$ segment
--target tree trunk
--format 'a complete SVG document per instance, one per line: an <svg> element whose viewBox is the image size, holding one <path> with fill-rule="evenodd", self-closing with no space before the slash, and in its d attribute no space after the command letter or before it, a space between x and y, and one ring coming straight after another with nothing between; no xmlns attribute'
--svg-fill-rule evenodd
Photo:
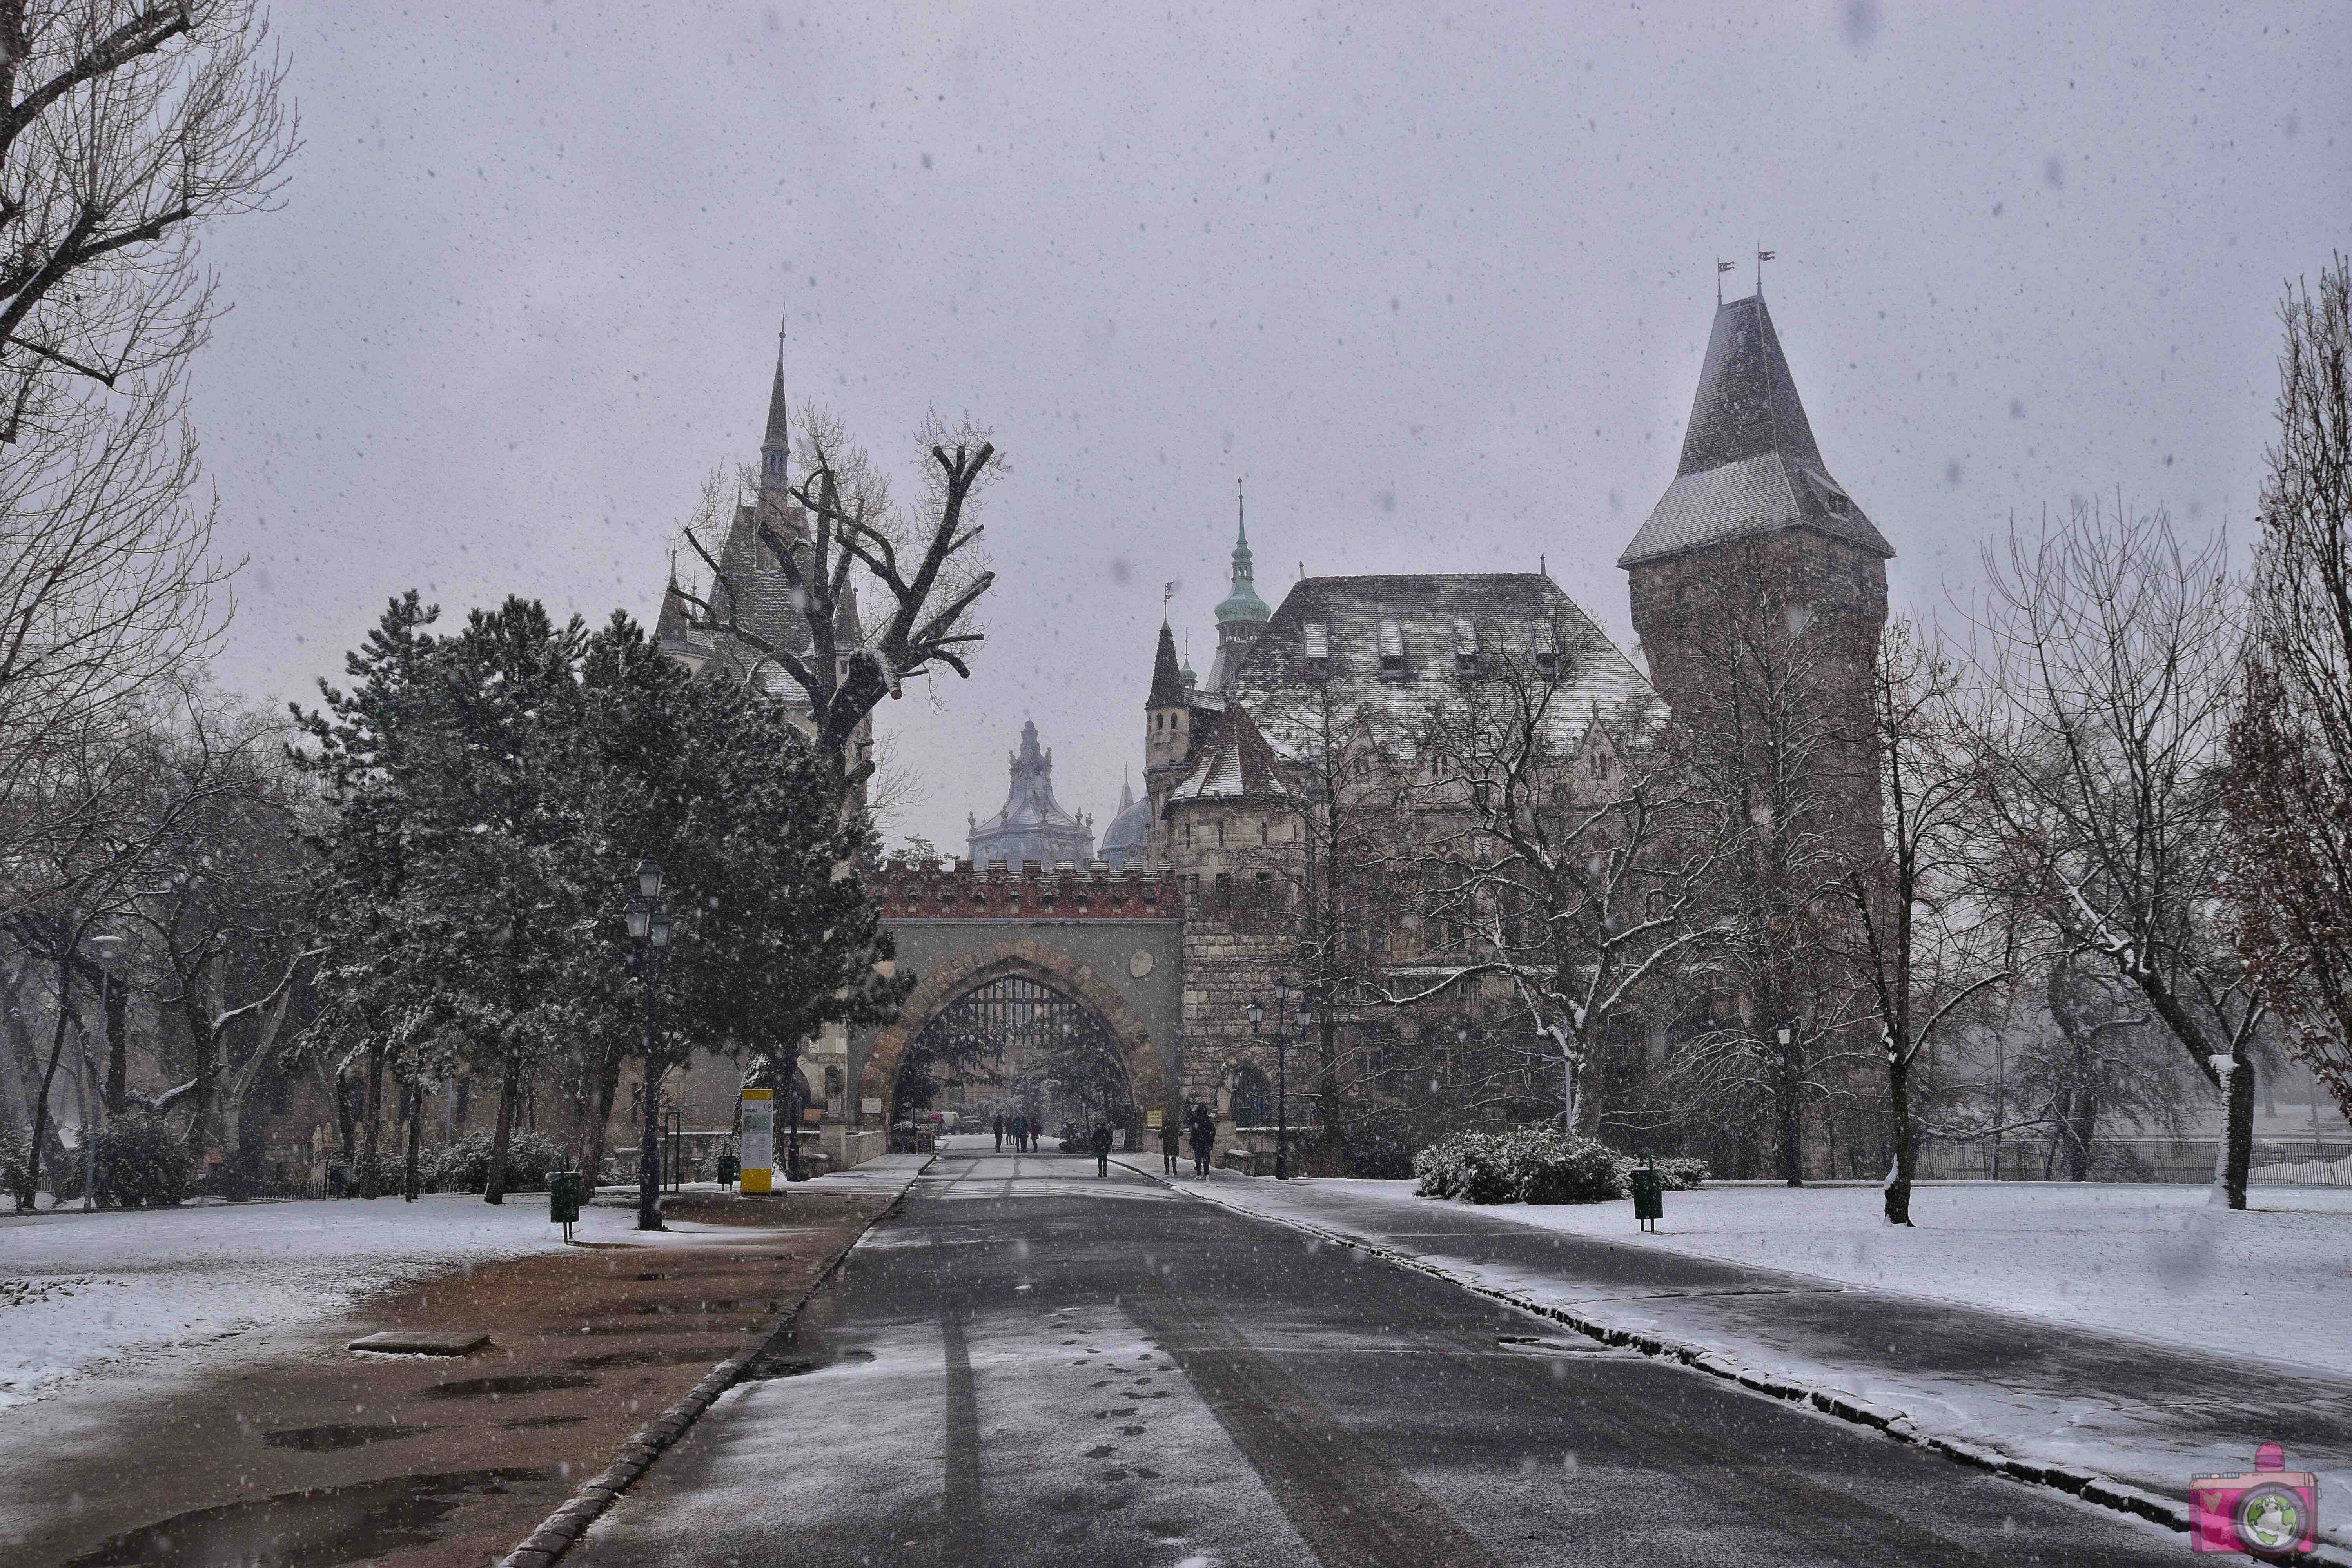
<svg viewBox="0 0 2352 1568"><path fill-rule="evenodd" d="M27 1191L37 1194L39 1183L39 1167L48 1120L47 1113L51 1087L62 1056L68 1016L70 970L65 959L58 960L58 993L52 1047L35 1098L33 1131L27 1156Z"/></svg>
<svg viewBox="0 0 2352 1568"><path fill-rule="evenodd" d="M505 1163L510 1142L515 1105L519 1095L520 1059L509 1052L505 1064L484 1197L487 1204L502 1205L505 1192Z"/></svg>
<svg viewBox="0 0 2352 1568"><path fill-rule="evenodd" d="M581 1163L584 1182L592 1194L600 1175L608 1143L610 1120L617 1093L622 1054L616 1044L606 1049L592 1095L593 1108L591 1123L583 1131Z"/></svg>
<svg viewBox="0 0 2352 1568"><path fill-rule="evenodd" d="M2257 1091L2256 1070L2242 1045L2236 1048L2226 1103L2224 1188L2228 1207L2238 1210L2245 1209L2252 1142L2253 1119Z"/></svg>
<svg viewBox="0 0 2352 1568"><path fill-rule="evenodd" d="M104 1022L108 1050L104 1106L109 1117L121 1115L127 1103L127 1007L130 989L127 982L107 975L101 978Z"/></svg>
<svg viewBox="0 0 2352 1568"><path fill-rule="evenodd" d="M382 1041L370 1042L367 1050L367 1070L364 1089L363 1154L359 1184L360 1196L372 1199L381 1194L378 1181L382 1096L385 1052Z"/></svg>
<svg viewBox="0 0 2352 1568"><path fill-rule="evenodd" d="M2098 1109L2095 1093L2087 1088L2078 1086L2072 1096L2066 1125L2067 1152L2070 1181L2081 1183L2089 1181Z"/></svg>
<svg viewBox="0 0 2352 1568"><path fill-rule="evenodd" d="M421 1135L425 1107L421 1086L413 1082L408 1099L407 1135L404 1181L404 1201L415 1202L421 1194Z"/></svg>
<svg viewBox="0 0 2352 1568"><path fill-rule="evenodd" d="M1909 1104L1908 1060L1898 1055L1889 1062L1889 1081L1895 1149L1884 1195L1885 1218L1890 1226L1911 1226L1909 1208L1916 1158L1915 1131Z"/></svg>

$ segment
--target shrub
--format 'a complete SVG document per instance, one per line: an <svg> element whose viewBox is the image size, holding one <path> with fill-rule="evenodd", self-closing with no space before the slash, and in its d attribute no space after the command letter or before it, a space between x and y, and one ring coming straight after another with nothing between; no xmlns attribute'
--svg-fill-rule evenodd
<svg viewBox="0 0 2352 1568"><path fill-rule="evenodd" d="M31 1212L34 1201L28 1157L29 1141L22 1130L0 1123L0 1188L14 1196L19 1212Z"/></svg>
<svg viewBox="0 0 2352 1568"><path fill-rule="evenodd" d="M469 1132L436 1152L423 1175L424 1185L430 1191L480 1193L487 1191L493 1133L486 1130ZM505 1189L509 1192L536 1192L547 1190L549 1173L562 1165L564 1154L556 1145L536 1131L518 1129L511 1132L505 1164Z"/></svg>
<svg viewBox="0 0 2352 1568"><path fill-rule="evenodd" d="M139 1110L125 1110L97 1134L96 1146L98 1197L101 1206L125 1208L176 1206L191 1194L196 1173L184 1143L172 1134L161 1115ZM79 1178L79 1160L72 1161Z"/></svg>
<svg viewBox="0 0 2352 1568"><path fill-rule="evenodd" d="M1694 1157L1668 1157L1656 1160L1655 1164L1662 1176L1664 1191L1695 1191L1700 1189L1708 1173L1704 1161ZM1634 1162L1628 1168L1633 1168Z"/></svg>
<svg viewBox="0 0 2352 1568"><path fill-rule="evenodd" d="M1498 1133L1466 1131L1454 1133L1421 1150L1412 1160L1418 1194L1481 1204L1596 1202L1626 1196L1633 1161L1595 1140L1567 1134L1551 1126L1538 1124ZM1667 1185L1683 1191L1696 1187L1706 1173L1701 1161L1675 1158L1658 1163Z"/></svg>

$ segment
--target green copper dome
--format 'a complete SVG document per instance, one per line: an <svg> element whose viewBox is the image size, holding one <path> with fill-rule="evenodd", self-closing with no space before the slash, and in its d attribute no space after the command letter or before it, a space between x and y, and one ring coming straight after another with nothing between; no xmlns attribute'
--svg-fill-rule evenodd
<svg viewBox="0 0 2352 1568"><path fill-rule="evenodd" d="M1231 557L1233 591L1215 609L1215 617L1220 626L1239 621L1265 623L1271 617L1271 608L1255 594L1253 579L1253 555L1246 539L1245 516L1238 518L1237 542ZM1237 510L1241 501L1237 493Z"/></svg>

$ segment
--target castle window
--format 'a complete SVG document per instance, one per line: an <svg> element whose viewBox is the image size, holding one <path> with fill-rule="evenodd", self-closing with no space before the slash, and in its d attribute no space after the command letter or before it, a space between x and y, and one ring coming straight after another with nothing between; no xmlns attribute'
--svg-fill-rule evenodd
<svg viewBox="0 0 2352 1568"><path fill-rule="evenodd" d="M1215 875L1213 888L1215 907L1219 909L1229 909L1232 904L1231 876L1227 873L1220 872Z"/></svg>
<svg viewBox="0 0 2352 1568"><path fill-rule="evenodd" d="M1215 825L1216 844L1218 847L1223 847L1225 843L1224 824L1221 818Z"/></svg>
<svg viewBox="0 0 2352 1568"><path fill-rule="evenodd" d="M1258 822L1261 846L1270 843L1269 826L1265 818L1260 818Z"/></svg>
<svg viewBox="0 0 2352 1568"><path fill-rule="evenodd" d="M1305 658L1314 666L1328 662L1329 650L1327 622L1309 622L1303 626L1303 647Z"/></svg>
<svg viewBox="0 0 2352 1568"><path fill-rule="evenodd" d="M1181 837L1183 845L1189 848L1193 845L1193 824L1188 816L1183 822L1181 827Z"/></svg>
<svg viewBox="0 0 2352 1568"><path fill-rule="evenodd" d="M1610 755L1606 750L1596 746L1591 753L1591 769L1592 776L1598 781L1610 777L1611 764Z"/></svg>
<svg viewBox="0 0 2352 1568"><path fill-rule="evenodd" d="M1403 641L1400 624L1394 616L1383 616L1380 622L1379 639L1379 670L1383 679L1403 679L1406 670Z"/></svg>

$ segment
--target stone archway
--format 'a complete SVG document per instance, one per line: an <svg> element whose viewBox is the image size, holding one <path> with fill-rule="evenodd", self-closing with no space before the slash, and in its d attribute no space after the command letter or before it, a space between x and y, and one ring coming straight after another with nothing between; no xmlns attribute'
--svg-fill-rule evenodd
<svg viewBox="0 0 2352 1568"><path fill-rule="evenodd" d="M939 1013L961 997L1001 978L1025 978L1054 989L1093 1012L1112 1033L1126 1071L1134 1110L1158 1108L1171 1115L1173 1091L1167 1055L1152 1038L1140 1015L1120 992L1083 962L1051 945L1026 939L1010 939L988 944L942 963L922 975L894 1022L874 1035L866 1060L868 1081L885 1095L887 1122L895 1126L898 1068L907 1047Z"/></svg>

